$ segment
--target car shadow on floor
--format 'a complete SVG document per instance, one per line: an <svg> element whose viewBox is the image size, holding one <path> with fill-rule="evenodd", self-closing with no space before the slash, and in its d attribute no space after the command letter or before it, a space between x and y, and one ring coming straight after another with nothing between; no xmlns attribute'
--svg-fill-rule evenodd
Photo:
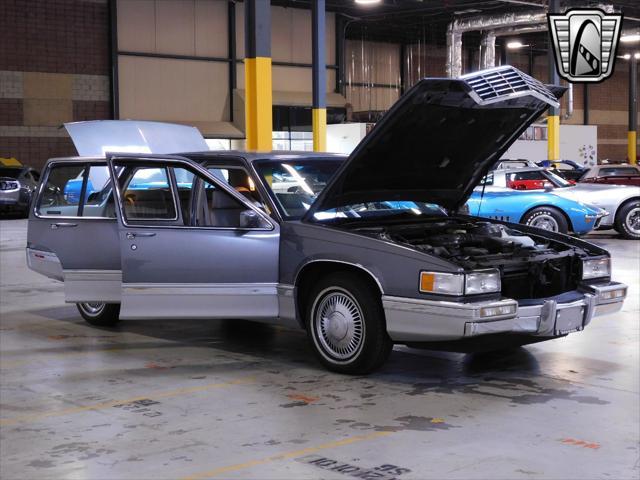
<svg viewBox="0 0 640 480"><path fill-rule="evenodd" d="M307 368L322 373L327 373L315 358L304 331L244 320L188 320L184 319L160 320L127 320L120 322L116 328L101 328L89 326L82 320L73 306L30 312L40 316L70 323L95 332L91 337L109 336L108 343L94 344L80 347L100 350L118 348L126 349L128 343L133 348L146 350L184 347L184 346L205 348L215 351L216 355L227 354L231 356L239 354L248 356L247 362L259 364L263 368L281 371L294 368ZM377 372L369 377L392 378L394 382L412 382L427 377L475 377L489 374L505 374L534 375L539 372L539 365L534 355L524 347L489 353L464 354L460 353L412 349L398 344L386 364ZM131 333L147 337L149 341L132 343L129 338L124 342L117 341L121 333ZM155 343L152 339L162 340Z"/></svg>

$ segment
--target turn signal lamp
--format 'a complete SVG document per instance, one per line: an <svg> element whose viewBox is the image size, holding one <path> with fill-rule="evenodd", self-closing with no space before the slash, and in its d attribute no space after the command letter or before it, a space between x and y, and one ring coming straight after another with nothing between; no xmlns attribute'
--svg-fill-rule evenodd
<svg viewBox="0 0 640 480"><path fill-rule="evenodd" d="M467 273L468 274L458 273L426 272L426 271L420 273L420 292L425 293L431 293L447 295L468 295L499 292L501 288L500 275L498 270L486 270Z"/></svg>

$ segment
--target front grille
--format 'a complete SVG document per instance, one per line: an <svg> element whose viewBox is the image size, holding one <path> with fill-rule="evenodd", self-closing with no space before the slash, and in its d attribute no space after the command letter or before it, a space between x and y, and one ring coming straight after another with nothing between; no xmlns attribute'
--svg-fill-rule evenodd
<svg viewBox="0 0 640 480"><path fill-rule="evenodd" d="M466 81L480 101L477 103L487 104L511 98L526 96L532 96L541 100L555 107L559 105L557 99L553 93L537 80L515 68L510 66L505 66L464 75L460 78Z"/></svg>

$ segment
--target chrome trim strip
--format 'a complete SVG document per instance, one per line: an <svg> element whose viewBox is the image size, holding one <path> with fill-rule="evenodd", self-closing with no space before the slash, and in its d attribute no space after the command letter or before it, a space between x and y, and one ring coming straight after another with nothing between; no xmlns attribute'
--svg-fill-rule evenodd
<svg viewBox="0 0 640 480"><path fill-rule="evenodd" d="M68 269L64 271L65 301L69 303L94 302L120 303L122 296L122 272L118 270L74 269L72 270Z"/></svg>
<svg viewBox="0 0 640 480"><path fill-rule="evenodd" d="M277 283L212 283L208 284L200 283L122 283L123 293L129 295L171 295L175 294L182 295L277 295Z"/></svg>
<svg viewBox="0 0 640 480"><path fill-rule="evenodd" d="M422 314L462 318L469 320L476 319L482 321L490 321L515 317L516 313L491 317L480 317L480 309L488 307L497 307L515 305L517 306L517 302L511 299L493 300L468 303L428 300L389 296L383 295L382 299L384 310L392 310Z"/></svg>

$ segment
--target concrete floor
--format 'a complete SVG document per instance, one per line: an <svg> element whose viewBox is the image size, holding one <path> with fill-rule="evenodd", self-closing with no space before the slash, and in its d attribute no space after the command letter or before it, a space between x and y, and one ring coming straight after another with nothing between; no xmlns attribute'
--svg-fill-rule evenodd
<svg viewBox="0 0 640 480"><path fill-rule="evenodd" d="M500 355L469 355L411 350L397 346L384 370L367 377L346 377L327 372L315 361L302 333L243 322L129 321L114 330L92 328L84 323L73 305L64 305L61 286L27 270L24 262L25 220L0 221L0 475L1 479L80 478L92 479L231 478L288 478L515 479L520 478L589 479L593 478L638 479L640 475L639 328L639 242L623 241L609 235L593 235L592 239L613 251L614 278L630 285L628 300L622 313L594 320L585 332Z"/></svg>

